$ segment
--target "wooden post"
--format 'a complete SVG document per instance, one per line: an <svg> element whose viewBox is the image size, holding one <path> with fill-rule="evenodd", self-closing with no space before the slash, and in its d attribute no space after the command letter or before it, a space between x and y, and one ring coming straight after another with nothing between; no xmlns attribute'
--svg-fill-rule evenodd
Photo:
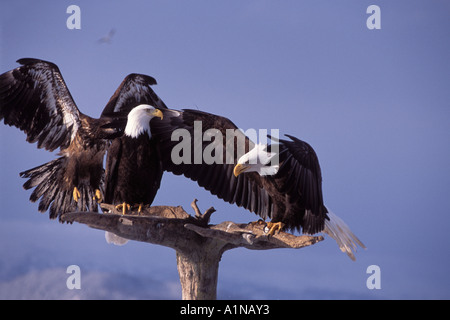
<svg viewBox="0 0 450 320"><path fill-rule="evenodd" d="M178 271L182 288L182 300L215 300L217 297L217 287L219 264L221 256L216 252L202 250L194 253L184 254L178 251L176 254Z"/></svg>
<svg viewBox="0 0 450 320"><path fill-rule="evenodd" d="M182 288L182 299L216 299L219 264L224 251L239 247L255 250L263 250L281 248L300 248L311 245L323 240L323 236L295 236L289 233L281 232L269 237L267 228L262 224L238 224L228 221L215 225L208 225L210 215L215 211L212 207L202 215L193 200L192 206L195 212L195 216L190 215L180 207L160 206L147 208L141 213L134 212L126 215L117 212L112 205L102 204L102 208L109 209L112 213L104 214L89 212L82 212L66 213L60 216L60 221L70 223L76 222L88 225L90 227L110 232L122 238L166 246L176 250L176 260Z"/></svg>

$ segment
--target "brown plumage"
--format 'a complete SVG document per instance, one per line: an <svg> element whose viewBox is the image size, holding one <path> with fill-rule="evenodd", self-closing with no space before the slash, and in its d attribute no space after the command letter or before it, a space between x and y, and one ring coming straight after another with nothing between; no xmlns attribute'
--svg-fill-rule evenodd
<svg viewBox="0 0 450 320"><path fill-rule="evenodd" d="M301 231L308 234L324 232L336 240L341 250L353 260L357 245L364 247L362 243L350 230L344 222L326 208L323 201L321 171L317 155L309 144L294 137L287 135L290 140L270 138L276 143L265 147L265 151L278 159L275 172L268 174L263 170L271 164L261 163L251 164L245 158L255 147L254 143L239 130L233 122L226 118L197 110L163 110L165 120L153 122L151 127L153 136L158 140L164 170L190 178L219 198L255 213L263 219L270 218L272 223L281 222L286 229ZM182 161L175 160L172 153L182 141L172 138L173 131L179 129L185 130L193 138L188 143L191 154ZM195 154L203 154L214 143L221 144L222 155L216 159L222 159L221 163L208 163L196 160ZM222 141L205 141L202 137L209 131L213 133L217 131L221 133ZM196 123L201 125L201 143L195 140ZM227 131L233 131L236 137L227 139ZM244 148L240 149L237 141L240 141ZM227 147L234 152L227 152Z"/></svg>
<svg viewBox="0 0 450 320"><path fill-rule="evenodd" d="M234 203L257 214L264 219L270 218L274 222L283 222L288 229L302 230L306 233L315 233L323 230L327 211L323 203L320 167L317 157L313 149L304 142L292 137L292 141L281 140L279 148L280 152L280 169L279 174L272 176L262 176L255 172L249 172L235 177L234 168L241 156L253 149L255 145L251 140L238 130L237 126L227 118L196 110L184 110L179 112L169 111L164 112L165 117L163 121L153 123L151 128L154 135L158 137L164 169L178 175L183 175L193 180L216 196L230 203ZM186 129L194 138L194 124L195 120L202 124L202 136L207 130L216 129L221 132L223 148L222 163L218 164L195 163L194 155L196 146L192 140L191 156L190 163L175 164L171 156L172 149L180 142L171 140L172 132L176 129ZM227 130L233 130L237 135L235 141L226 141ZM227 143L233 143L233 154L231 160L226 158L231 156L226 153ZM203 141L197 153L203 154L204 149L212 142ZM243 141L245 148L239 150L235 142L239 140Z"/></svg>
<svg viewBox="0 0 450 320"><path fill-rule="evenodd" d="M18 60L21 66L0 75L0 118L5 124L16 127L25 132L29 143L37 143L38 148L44 148L50 151L60 148L59 158L32 169L22 172L21 176L29 179L24 185L25 189L35 188L30 197L33 202L40 200L39 211L44 212L50 209L50 218L56 218L62 213L70 211L98 211L98 202L103 197L104 179L103 158L111 140L121 136L126 125L116 120L125 117L132 108L141 103L151 104L160 107L166 107L149 86L156 84L155 79L146 75L130 74L122 82L105 107L99 120L80 113L69 91L57 66L51 62L28 58ZM110 125L114 119L116 125Z"/></svg>
<svg viewBox="0 0 450 320"><path fill-rule="evenodd" d="M161 120L152 117L162 117L162 113L158 110L149 105L139 105L130 112L124 134L121 137L114 140L108 150L106 165L105 202L110 204L119 205L127 205L134 206L151 205L159 188L163 173L161 158L159 152L159 144L151 136L150 125ZM121 208L125 212L126 208Z"/></svg>

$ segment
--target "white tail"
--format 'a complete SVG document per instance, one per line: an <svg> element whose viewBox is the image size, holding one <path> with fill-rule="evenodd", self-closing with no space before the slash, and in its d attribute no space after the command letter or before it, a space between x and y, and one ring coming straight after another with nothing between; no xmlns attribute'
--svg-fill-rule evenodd
<svg viewBox="0 0 450 320"><path fill-rule="evenodd" d="M366 249L365 245L359 240L342 219L341 219L327 208L329 212L328 211L328 216L331 220L325 220L325 227L323 231L325 233L334 239L337 243L341 251L345 253L354 261L356 260L354 253L357 251L357 245L364 249Z"/></svg>

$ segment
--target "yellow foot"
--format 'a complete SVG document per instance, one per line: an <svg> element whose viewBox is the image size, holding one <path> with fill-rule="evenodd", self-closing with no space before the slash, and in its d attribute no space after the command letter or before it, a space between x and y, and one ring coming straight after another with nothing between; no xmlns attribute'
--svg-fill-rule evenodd
<svg viewBox="0 0 450 320"><path fill-rule="evenodd" d="M139 204L137 204L133 206L133 209L137 209L139 216L142 213L143 209L144 209L149 206L142 203Z"/></svg>
<svg viewBox="0 0 450 320"><path fill-rule="evenodd" d="M131 206L128 204L124 202L123 203L116 206L115 208L118 210L122 210L122 214L124 215L128 212L127 211L131 209Z"/></svg>
<svg viewBox="0 0 450 320"><path fill-rule="evenodd" d="M284 227L284 223L280 222L275 223L271 222L269 222L268 221L267 226L269 229L268 235L272 236L276 233L279 233Z"/></svg>
<svg viewBox="0 0 450 320"><path fill-rule="evenodd" d="M101 193L99 189L96 189L95 192L95 196L94 194L93 200L99 202L97 203L101 203L103 199L102 200L102 196Z"/></svg>
<svg viewBox="0 0 450 320"><path fill-rule="evenodd" d="M75 202L79 202L78 201L81 196L81 195L78 189L76 188L78 187L74 187L73 192L73 200L74 198Z"/></svg>

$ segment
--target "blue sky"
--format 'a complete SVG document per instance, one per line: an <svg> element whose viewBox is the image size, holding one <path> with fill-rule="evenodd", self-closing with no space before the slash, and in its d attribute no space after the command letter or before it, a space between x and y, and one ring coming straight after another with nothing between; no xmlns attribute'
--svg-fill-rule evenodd
<svg viewBox="0 0 450 320"><path fill-rule="evenodd" d="M172 108L195 108L229 117L241 128L274 128L307 141L316 149L322 168L325 203L350 226L369 249L358 253L355 263L340 252L332 239L302 250L251 251L237 248L224 254L219 271L219 298L316 299L324 298L417 299L450 298L449 257L448 253L450 216L450 61L450 3L444 0L420 1L254 1L110 1L106 2L70 1L1 1L0 6L0 73L16 68L16 59L27 57L41 58L57 63L80 111L96 118L126 74L136 72L151 75L159 81L154 91ZM34 298L41 288L49 294L44 297L85 298L178 298L180 294L174 253L171 249L133 242L121 247L107 245L102 232L79 225L62 225L37 212L37 205L27 201L31 191L24 191L18 173L53 159L56 155L26 143L24 134L17 129L0 125L0 297ZM216 207L213 223L229 220L240 222L255 221L256 215L216 199L184 178L166 174L154 205L181 205L188 210L193 197L198 198L200 208ZM78 264L86 279L81 290L70 292L64 287L65 269L72 264ZM81 8L81 30L68 30L66 8L74 3ZM368 30L366 8L373 3L381 8L381 30ZM368 290L366 268L377 264L381 270L381 290ZM114 28L116 32L109 45L96 42Z"/></svg>

